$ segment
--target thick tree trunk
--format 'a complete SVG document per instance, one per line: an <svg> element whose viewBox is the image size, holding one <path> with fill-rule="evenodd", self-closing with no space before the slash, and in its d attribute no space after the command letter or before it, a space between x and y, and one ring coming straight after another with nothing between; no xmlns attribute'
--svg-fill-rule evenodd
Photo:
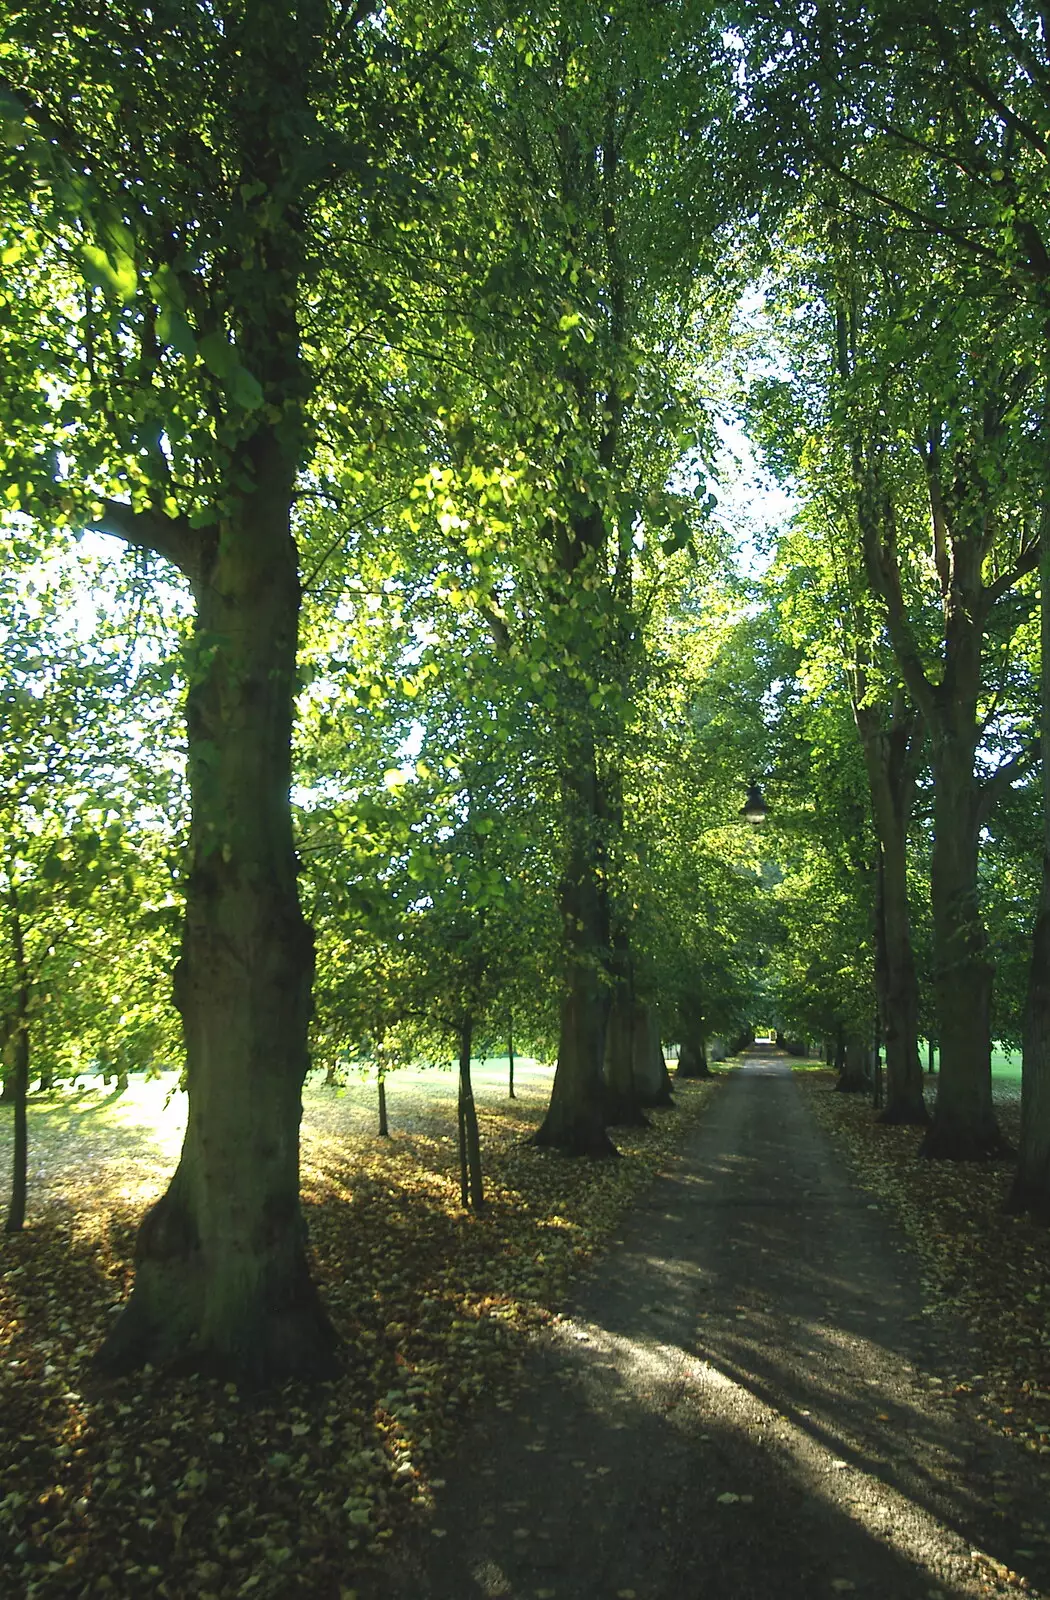
<svg viewBox="0 0 1050 1600"><path fill-rule="evenodd" d="M483 1210L484 1200L479 1130L471 1079L471 1066L473 1018L468 1016L460 1027L458 1064L459 1068L458 1101L458 1130L462 1204L478 1211Z"/></svg>
<svg viewBox="0 0 1050 1600"><path fill-rule="evenodd" d="M168 1359L250 1382L331 1372L336 1341L310 1278L299 1194L299 1135L313 964L313 937L300 912L289 798L299 587L289 520L292 474L271 430L262 427L242 450L234 480L253 484L225 514L194 586L198 612L188 666L189 777L192 802L191 860L182 948L174 986L187 1048L188 1123L180 1163L166 1193L145 1217L136 1249L137 1273L131 1298L99 1353L100 1366L113 1372Z"/></svg>
<svg viewBox="0 0 1050 1600"><path fill-rule="evenodd" d="M1023 1028L1021 1126L1017 1165L1008 1204L1013 1211L1028 1211L1050 1222L1050 487L1042 515L1040 559L1041 615L1041 727L1043 832L1042 878L1034 932Z"/></svg>
<svg viewBox="0 0 1050 1600"><path fill-rule="evenodd" d="M607 1017L604 1058L604 1074L606 1090L605 1105L606 1120L611 1126L647 1126L648 1122L640 1103L634 1071L634 1015L635 1011L633 967L629 940L625 930L618 928L613 934L610 964L613 978L613 994Z"/></svg>
<svg viewBox="0 0 1050 1600"><path fill-rule="evenodd" d="M840 1053L841 1058L840 1075L835 1090L844 1093L868 1093L871 1087L871 1066L870 1045L861 1034L845 1033Z"/></svg>
<svg viewBox="0 0 1050 1600"><path fill-rule="evenodd" d="M879 1120L889 1124L926 1125L928 1118L922 1092L922 1075L918 1041L918 987L912 942L907 875L907 836L914 784L914 761L921 730L917 712L900 691L889 706L864 704L860 697L867 683L862 674L857 682L854 715L863 748L878 847L876 910L876 981L882 1036L886 1054L885 1106ZM881 1073L876 1078L881 1091Z"/></svg>
<svg viewBox="0 0 1050 1600"><path fill-rule="evenodd" d="M630 1126L648 1126L648 1121L639 1103L634 1072L634 1002L628 992L620 992L613 1001L608 1018L605 1049L606 1117L611 1125Z"/></svg>
<svg viewBox="0 0 1050 1600"><path fill-rule="evenodd" d="M943 744L934 764L934 838L931 867L931 892L934 944L934 989L941 1057L941 1067L935 1111L921 1151L928 1157L977 1160L1003 1150L992 1101L990 1020L993 969L978 899L978 842L977 795L973 772L973 754L966 739L959 740L959 750Z"/></svg>
<svg viewBox="0 0 1050 1600"><path fill-rule="evenodd" d="M703 1034L683 1035L679 1048L679 1056L675 1077L689 1079L709 1078L713 1076L710 1071Z"/></svg>
<svg viewBox="0 0 1050 1600"><path fill-rule="evenodd" d="M705 1036L706 1032L702 997L699 992L695 991L684 998L680 998L676 1010L675 1019L680 1041L676 1078L706 1078L711 1076L709 1068Z"/></svg>
<svg viewBox="0 0 1050 1600"><path fill-rule="evenodd" d="M911 936L907 886L906 842L902 834L881 842L880 875L880 908L883 980L880 989L880 1011L886 1060L886 1104L879 1121L889 1124L925 1126L929 1120L923 1095L923 1080L918 1040L918 984Z"/></svg>
<svg viewBox="0 0 1050 1600"><path fill-rule="evenodd" d="M635 1005L633 1040L633 1074L638 1102L644 1107L663 1107L673 1104L672 1084L661 1046L659 1022L656 1010L644 1005Z"/></svg>
<svg viewBox="0 0 1050 1600"><path fill-rule="evenodd" d="M562 789L567 840L566 868L560 889L566 971L560 1023L558 1059L551 1099L544 1121L535 1135L535 1142L570 1155L611 1156L617 1153L606 1131L604 1065L605 1034L609 1000L603 979L605 928L598 868L599 852L598 789L594 743L589 731L578 737L574 757L563 773Z"/></svg>
<svg viewBox="0 0 1050 1600"><path fill-rule="evenodd" d="M1010 1211L1028 1211L1050 1223L1050 858L1044 853L1042 886L1034 934L1023 1031L1021 1127L1017 1165L1008 1203Z"/></svg>

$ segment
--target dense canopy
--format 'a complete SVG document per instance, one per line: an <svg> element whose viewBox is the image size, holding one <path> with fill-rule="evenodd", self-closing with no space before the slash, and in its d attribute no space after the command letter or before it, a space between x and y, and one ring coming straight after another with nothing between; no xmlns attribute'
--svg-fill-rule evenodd
<svg viewBox="0 0 1050 1600"><path fill-rule="evenodd" d="M299 1127L305 1075L456 1058L464 1205L486 1203L470 1061L510 1044L558 1067L537 1142L569 1156L614 1156L618 1134L672 1092L661 1044L676 1045L681 1076L705 1074L709 1052L763 1027L814 1046L939 1159L1000 1152L991 1087L992 1042L1024 1049L1024 1110L1013 1203L1050 1216L1050 805L1047 801L1050 315L1050 49L1041 12L993 5L716 6L693 0L406 6L375 0L159 0L155 5L8 2L0 47L0 502L3 508L0 1038L17 1139L10 1230L25 1219L27 1089L92 1072L185 1071L190 1118L176 1175L141 1223L134 1288L99 1355L110 1371L169 1361L258 1380L329 1373L339 1351L310 1271L299 1197ZM941 1052L936 1112L927 1127L919 1040ZM750 785L765 795L765 821L741 814Z"/></svg>

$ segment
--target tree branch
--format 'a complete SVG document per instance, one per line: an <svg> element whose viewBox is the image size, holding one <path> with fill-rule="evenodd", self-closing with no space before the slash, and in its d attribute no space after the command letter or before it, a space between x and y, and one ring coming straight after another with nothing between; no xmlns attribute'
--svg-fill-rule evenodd
<svg viewBox="0 0 1050 1600"><path fill-rule="evenodd" d="M1039 562L1040 542L1038 537L1029 542L1021 551L1016 564L992 583L983 587L981 599L982 610L985 616L999 600L1007 593L1021 577L1035 569Z"/></svg>
<svg viewBox="0 0 1050 1600"><path fill-rule="evenodd" d="M132 547L160 556L169 561L192 581L197 574L201 550L200 530L192 529L184 517L170 518L151 511L135 511L125 503L109 500L103 502L103 515L87 525L93 531L117 537Z"/></svg>
<svg viewBox="0 0 1050 1600"><path fill-rule="evenodd" d="M1027 749L1021 751L999 767L992 775L979 785L980 790L977 806L978 824L983 826L994 808L1013 781L1030 770L1038 756L1038 749L1034 754Z"/></svg>

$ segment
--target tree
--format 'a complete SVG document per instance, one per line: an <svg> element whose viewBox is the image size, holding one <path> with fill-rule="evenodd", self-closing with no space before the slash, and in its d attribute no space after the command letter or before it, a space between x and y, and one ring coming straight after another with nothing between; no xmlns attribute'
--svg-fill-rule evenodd
<svg viewBox="0 0 1050 1600"><path fill-rule="evenodd" d="M168 946L165 927L149 914L166 893L163 846L173 844L179 809L177 787L143 757L140 740L145 729L163 730L167 719L166 674L142 639L121 637L131 609L142 619L136 600L99 576L98 610L108 614L89 642L81 636L91 608L72 563L53 548L22 536L0 580L0 634L3 675L0 691L0 893L3 908L0 944L0 1016L6 1101L12 1104L15 1123L13 1184L7 1231L23 1227L27 1194L27 1096L34 1066L43 1088L104 1048L125 1067L149 1036L158 1050L171 1046L170 1029L149 993ZM161 804L170 807L171 823L159 847L150 827Z"/></svg>
<svg viewBox="0 0 1050 1600"><path fill-rule="evenodd" d="M10 292L21 308L3 333L22 378L3 416L6 502L43 521L99 528L179 570L194 601L186 670L191 839L182 948L174 988L186 1038L189 1123L177 1174L140 1229L135 1287L101 1354L110 1370L168 1357L260 1380L330 1371L335 1340L310 1278L299 1198L298 1137L314 957L312 936L301 914L288 791L300 589L294 508L314 429L329 415L304 352L303 311L338 228L344 201L357 224L402 158L405 128L391 115L381 147L370 126L373 86L393 54L421 57L428 45L416 30L395 44L390 17L377 22L368 3L333 11L321 0L207 7L167 0L147 18L111 12L89 29L71 4L63 20L23 10L7 39L3 105L11 251L21 251ZM398 81L405 98L421 93L410 71Z"/></svg>
<svg viewBox="0 0 1050 1600"><path fill-rule="evenodd" d="M752 85L767 134L776 123L778 151L790 149L789 168L830 172L847 208L884 228L888 216L922 251L966 280L966 297L982 296L993 320L1007 307L1021 323L1020 347L1045 385L1050 302L1046 167L1047 39L1042 14L949 4L903 9L893 3L839 13L755 13ZM1046 865L1035 927L1026 1016L1021 1148L1012 1204L1045 1212L1050 1186L1050 790L1045 788ZM1042 537L1039 559L1042 594L1050 582L1050 541ZM1030 503L1045 517L1046 476L1032 485ZM1050 674L1050 654L1042 650L1042 672ZM819 138L811 138L814 104ZM1043 747L1044 785L1050 751ZM985 1140L992 1137L985 1111Z"/></svg>

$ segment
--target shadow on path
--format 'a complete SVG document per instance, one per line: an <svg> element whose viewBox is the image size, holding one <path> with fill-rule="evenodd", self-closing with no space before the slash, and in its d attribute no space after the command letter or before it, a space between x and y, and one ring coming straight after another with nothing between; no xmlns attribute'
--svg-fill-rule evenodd
<svg viewBox="0 0 1050 1600"><path fill-rule="evenodd" d="M917 1263L894 1224L851 1181L811 1116L782 1058L758 1051L721 1089L670 1173L657 1180L568 1313L535 1350L520 1399L505 1410L483 1408L446 1473L431 1519L360 1593L382 1600L465 1600L502 1596L546 1600L788 1600L845 1594L905 1600L1017 1593L1011 1567L1028 1573L1028 1595L1044 1593L1048 1546L1020 1524L1045 1515L1046 1488L1022 1453L989 1433L947 1394L960 1330L924 1317Z"/></svg>

